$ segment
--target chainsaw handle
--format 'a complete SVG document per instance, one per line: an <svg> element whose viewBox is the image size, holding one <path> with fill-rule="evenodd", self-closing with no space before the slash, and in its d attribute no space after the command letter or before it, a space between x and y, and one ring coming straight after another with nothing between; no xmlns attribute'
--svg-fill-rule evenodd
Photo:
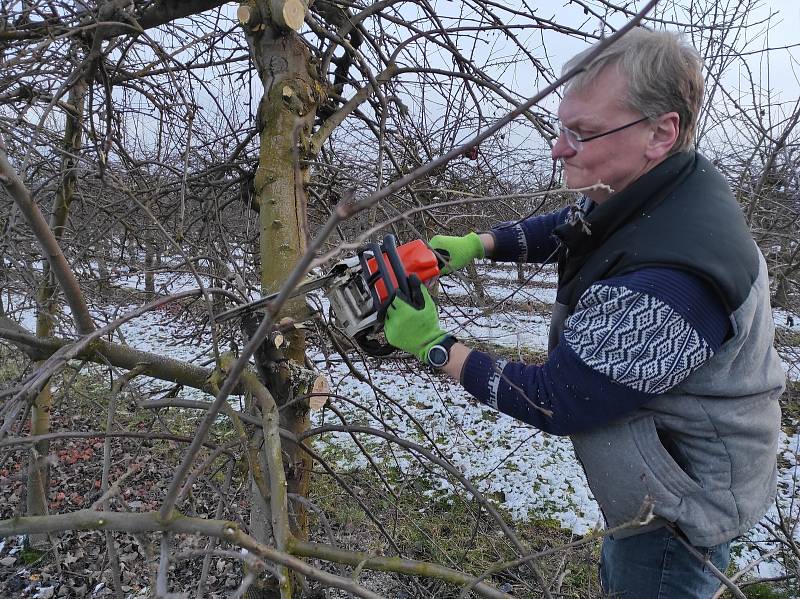
<svg viewBox="0 0 800 599"><path fill-rule="evenodd" d="M387 234L384 239L383 244L383 250L388 257L399 288L406 298L411 297L407 274L403 263L398 254L397 247L397 238L392 234ZM394 293L390 293L390 298L394 297Z"/></svg>
<svg viewBox="0 0 800 599"><path fill-rule="evenodd" d="M392 281L380 247L376 242L371 242L362 247L359 251L358 256L362 275L372 298L375 309L379 309L381 305L381 301L376 286L376 281L383 280L386 289L390 297L394 297L396 290ZM373 273L365 256L366 251L372 254L370 261L374 260L375 270Z"/></svg>
<svg viewBox="0 0 800 599"><path fill-rule="evenodd" d="M396 237L388 233L380 245L374 242L366 244L359 252L359 262L376 309L385 310L397 293L398 289L407 297L411 297L407 271L402 260L399 256ZM365 256L367 252L371 254L369 264ZM382 284L384 291L377 290Z"/></svg>

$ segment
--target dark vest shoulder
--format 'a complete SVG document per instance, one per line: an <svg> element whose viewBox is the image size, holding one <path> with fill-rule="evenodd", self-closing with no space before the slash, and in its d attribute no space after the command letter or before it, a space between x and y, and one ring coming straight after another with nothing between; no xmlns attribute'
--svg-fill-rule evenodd
<svg viewBox="0 0 800 599"><path fill-rule="evenodd" d="M704 279L714 289L729 312L733 312L744 302L758 273L758 252L740 207L723 176L706 158L694 151L673 156L590 212L586 219L591 235L584 233L581 226L563 225L554 231L564 242L565 250L560 257L558 301L567 305L571 313L580 297L594 282L648 267L667 267L688 271Z"/></svg>

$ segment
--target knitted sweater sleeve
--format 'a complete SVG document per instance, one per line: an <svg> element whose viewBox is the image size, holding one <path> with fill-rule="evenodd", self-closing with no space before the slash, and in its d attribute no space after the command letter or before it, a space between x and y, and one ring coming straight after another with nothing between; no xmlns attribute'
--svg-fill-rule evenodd
<svg viewBox="0 0 800 599"><path fill-rule="evenodd" d="M643 405L655 396L665 393L696 370L720 348L730 329L730 319L717 295L699 278L686 272L664 268L648 268L615 278L598 281L585 292L572 315L567 319L559 343L543 365L527 365L494 358L485 352L471 351L462 374L462 385L478 400L506 414L552 434L567 435L601 426Z"/></svg>
<svg viewBox="0 0 800 599"><path fill-rule="evenodd" d="M495 241L495 246L492 259L501 262L534 262L539 263L556 261L555 251L557 246L557 239L551 235L555 227L565 222L569 212L569 207L563 210L529 218L519 222L501 225L492 229L491 233Z"/></svg>

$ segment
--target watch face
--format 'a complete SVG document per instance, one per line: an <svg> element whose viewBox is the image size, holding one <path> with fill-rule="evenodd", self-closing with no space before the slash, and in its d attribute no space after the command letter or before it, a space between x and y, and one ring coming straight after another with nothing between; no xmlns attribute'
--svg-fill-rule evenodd
<svg viewBox="0 0 800 599"><path fill-rule="evenodd" d="M442 367L447 363L449 356L448 352L445 348L440 345L435 345L429 349L428 354L428 360L431 365L435 367Z"/></svg>

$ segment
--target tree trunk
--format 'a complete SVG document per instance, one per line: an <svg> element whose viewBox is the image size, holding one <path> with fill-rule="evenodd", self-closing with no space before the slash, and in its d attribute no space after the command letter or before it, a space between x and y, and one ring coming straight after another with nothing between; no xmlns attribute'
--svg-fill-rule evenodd
<svg viewBox="0 0 800 599"><path fill-rule="evenodd" d="M252 56L265 90L258 111L258 124L261 130L259 163L254 183L260 221L261 285L264 294L277 291L306 249L307 238L306 199L304 187L308 180L307 156L312 125L323 89L316 79L307 49L295 32L279 31L273 24L260 18L269 13L264 3L242 5L240 12ZM267 343L260 353L261 373L278 406L284 405L303 389L296 373L304 364L305 338L301 329L287 334L279 347ZM284 453L288 493L307 496L311 463L306 454L291 444L285 444ZM287 539L272 539L269 501L262 497L253 484L253 506L251 514L251 530L258 540L271 541L280 549ZM309 425L309 412L306 404L297 404L281 413L281 426L293 432L305 431ZM293 506L292 534L301 539L307 539L307 515L296 502ZM298 298L287 304L281 315L300 321L308 314L304 298ZM249 597L277 597L281 594L274 581L263 580L248 593Z"/></svg>
<svg viewBox="0 0 800 599"><path fill-rule="evenodd" d="M778 272L775 277L777 281L776 288L772 301L772 305L776 307L786 308L790 307L789 294L789 290L790 286L788 277L782 272Z"/></svg>
<svg viewBox="0 0 800 599"><path fill-rule="evenodd" d="M110 282L110 273L108 265L107 258L111 253L113 247L113 243L104 237L100 237L95 244L96 264L99 283L99 293L102 298L105 291L109 288Z"/></svg>
<svg viewBox="0 0 800 599"><path fill-rule="evenodd" d="M465 268L467 275L472 283L475 294L473 295L477 306L482 307L486 305L486 296L485 289L483 282L478 273L474 262L469 262Z"/></svg>
<svg viewBox="0 0 800 599"><path fill-rule="evenodd" d="M154 271L155 265L155 244L152 238L153 234L149 231L146 235L145 244L144 273L145 292L151 296L155 296L155 275Z"/></svg>
<svg viewBox="0 0 800 599"><path fill-rule="evenodd" d="M63 144L63 156L61 166L61 180L54 199L50 225L57 241L62 239L76 184L76 161L74 157L80 152L84 103L87 86L85 79L80 79L70 91L68 103L76 110L73 114L67 114ZM47 462L49 442L41 441L31 446L27 482L26 509L28 515L47 515L48 509L49 468ZM36 333L38 337L53 337L55 321L57 285L48 261L44 261L42 281L37 298ZM52 392L48 382L35 399L31 408L31 436L50 433L50 414L52 407ZM49 543L46 535L31 535L28 540L29 547L39 550L47 550Z"/></svg>

